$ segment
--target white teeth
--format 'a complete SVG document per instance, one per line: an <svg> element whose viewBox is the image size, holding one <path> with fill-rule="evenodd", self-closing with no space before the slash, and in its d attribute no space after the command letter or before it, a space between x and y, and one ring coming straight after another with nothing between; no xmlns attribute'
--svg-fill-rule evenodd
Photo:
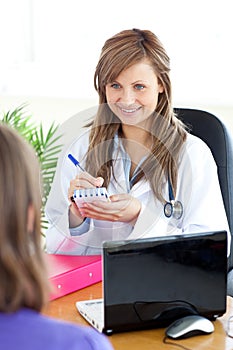
<svg viewBox="0 0 233 350"><path fill-rule="evenodd" d="M138 108L132 109L123 109L122 107L121 111L122 109L122 112L128 113L132 113L138 110Z"/></svg>

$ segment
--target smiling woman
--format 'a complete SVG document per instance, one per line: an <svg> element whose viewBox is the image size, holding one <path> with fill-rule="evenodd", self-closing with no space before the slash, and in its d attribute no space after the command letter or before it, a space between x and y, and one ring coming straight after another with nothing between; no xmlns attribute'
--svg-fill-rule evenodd
<svg viewBox="0 0 233 350"><path fill-rule="evenodd" d="M149 60L145 59L140 62L129 67L121 72L116 81L106 84L106 96L110 109L116 114L123 124L134 124L132 125L138 124L143 126L143 123L155 109L157 105L159 93L163 93L163 86L158 80L158 79Z"/></svg>
<svg viewBox="0 0 233 350"><path fill-rule="evenodd" d="M46 211L50 226L46 234L47 251L55 253L86 254L100 254L103 241L187 233L223 229L229 230L219 185L216 165L209 149L200 139L189 134L180 120L176 117L172 104L171 84L169 75L170 71L170 60L162 44L155 34L149 30L129 29L120 32L111 37L104 43L94 75L95 87L99 96L98 110L84 132L70 144L62 155L57 169L56 176L46 207ZM75 203L70 199L76 190L96 187L97 178L101 178L101 186L106 187L111 201L99 201ZM173 209L179 202L184 210L179 210L179 215L171 215L163 210L168 202ZM77 171L68 158L70 152L86 171ZM211 208L206 204L205 200L212 203Z"/></svg>

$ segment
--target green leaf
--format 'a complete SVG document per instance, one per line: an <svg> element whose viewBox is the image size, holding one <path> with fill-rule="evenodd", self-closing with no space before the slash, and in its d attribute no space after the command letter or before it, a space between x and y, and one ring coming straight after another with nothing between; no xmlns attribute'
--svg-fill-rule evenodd
<svg viewBox="0 0 233 350"><path fill-rule="evenodd" d="M4 113L0 121L7 124L17 130L33 147L38 158L40 163L43 185L42 207L41 210L41 220L42 230L48 228L48 223L45 217L44 209L53 181L56 169L58 158L62 148L62 144L57 144L62 135L56 135L59 125L55 125L53 121L46 133L41 122L40 125L36 125L32 119L32 115L27 115L25 111L27 104L22 104L21 106L17 107L12 111L8 111Z"/></svg>

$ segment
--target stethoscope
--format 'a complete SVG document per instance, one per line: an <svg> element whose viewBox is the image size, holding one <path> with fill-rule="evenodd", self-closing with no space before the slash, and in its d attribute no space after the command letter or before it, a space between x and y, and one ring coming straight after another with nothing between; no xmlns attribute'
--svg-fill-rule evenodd
<svg viewBox="0 0 233 350"><path fill-rule="evenodd" d="M166 202L164 206L164 215L168 218L173 217L178 220L179 219L182 217L183 213L183 206L181 202L179 201L175 201L171 184L170 179L168 176L168 186L169 198L169 202Z"/></svg>

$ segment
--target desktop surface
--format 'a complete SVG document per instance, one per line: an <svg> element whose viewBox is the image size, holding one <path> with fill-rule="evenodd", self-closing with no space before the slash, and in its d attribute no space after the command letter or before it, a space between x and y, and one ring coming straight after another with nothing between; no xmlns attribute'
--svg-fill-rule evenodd
<svg viewBox="0 0 233 350"><path fill-rule="evenodd" d="M84 318L78 313L75 306L75 302L79 300L88 300L100 298L102 297L102 284L101 282L52 301L43 311L43 313L52 317L69 321L81 325L88 325ZM229 297L227 299L227 312L221 317L214 321L215 331L209 335L203 335L177 341L169 340L170 342L184 346L193 350L214 350L218 349L225 350L233 350L233 338L228 337L226 334L229 318L233 313L233 299ZM141 349L145 350L158 349L160 350L165 349L173 350L178 349L177 345L165 344L162 342L165 334L165 328L160 328L156 329L144 330L114 334L108 337L115 350L134 350ZM231 323L232 334L233 336L233 320Z"/></svg>

